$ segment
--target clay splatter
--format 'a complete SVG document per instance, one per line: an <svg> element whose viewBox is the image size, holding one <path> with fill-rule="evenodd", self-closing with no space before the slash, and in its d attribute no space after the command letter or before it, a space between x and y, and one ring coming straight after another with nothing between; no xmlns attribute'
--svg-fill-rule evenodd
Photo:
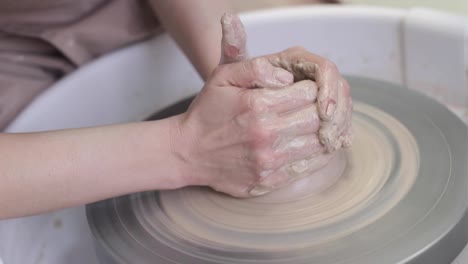
<svg viewBox="0 0 468 264"><path fill-rule="evenodd" d="M39 250L38 256L36 258L35 264L40 264L44 258L45 252L44 254L46 245L44 242L41 245L41 246Z"/></svg>

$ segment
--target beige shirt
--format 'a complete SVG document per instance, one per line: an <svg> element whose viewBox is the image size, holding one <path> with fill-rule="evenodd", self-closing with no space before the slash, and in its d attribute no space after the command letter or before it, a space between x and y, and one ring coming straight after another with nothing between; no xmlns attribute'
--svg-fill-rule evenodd
<svg viewBox="0 0 468 264"><path fill-rule="evenodd" d="M148 2L143 0L0 0L0 129L1 131L32 99L58 79L82 65L106 53L157 34L162 30Z"/></svg>

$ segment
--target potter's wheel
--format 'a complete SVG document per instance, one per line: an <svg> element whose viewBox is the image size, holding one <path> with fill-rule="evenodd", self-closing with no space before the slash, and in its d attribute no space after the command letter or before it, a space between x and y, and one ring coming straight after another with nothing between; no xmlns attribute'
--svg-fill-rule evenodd
<svg viewBox="0 0 468 264"><path fill-rule="evenodd" d="M283 189L264 196L250 199L235 199L201 187L193 187L172 191L140 193L99 202L87 207L88 219L95 238L102 263L361 263L419 263L432 264L451 263L468 241L468 221L465 216L467 204L467 126L443 106L428 98L408 89L379 81L360 78L348 78L352 88L355 110L353 121L356 137L352 148L338 153L324 170L309 178L300 180ZM189 100L156 114L159 118L185 110Z"/></svg>

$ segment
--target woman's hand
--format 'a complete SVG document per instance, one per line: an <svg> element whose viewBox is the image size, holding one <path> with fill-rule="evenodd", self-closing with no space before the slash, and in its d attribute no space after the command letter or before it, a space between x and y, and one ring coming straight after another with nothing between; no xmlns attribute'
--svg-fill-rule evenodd
<svg viewBox="0 0 468 264"><path fill-rule="evenodd" d="M352 104L347 83L340 75L333 63L302 48L292 48L280 53L246 61L246 37L243 26L238 17L230 14L225 14L221 20L223 36L221 43L221 63L179 124L183 145L186 149L179 155L188 166L187 172L189 184L210 186L217 190L236 196L244 197L254 195L260 195L285 185L297 178L311 174L327 164L333 151L343 146L349 146L351 135L351 120ZM321 85L321 89L313 82L308 79L316 80Z"/></svg>
<svg viewBox="0 0 468 264"><path fill-rule="evenodd" d="M274 66L265 58L256 58L236 63L222 65L217 68L187 112L180 117L177 139L173 141L179 157L185 164L184 174L189 185L206 185L234 196L243 197L260 194L283 185L297 177L314 172L328 161L329 155L325 154L325 148L319 141L317 134L320 122L316 104L317 86L310 80L293 83L293 75L284 69ZM253 188L261 182L262 189Z"/></svg>

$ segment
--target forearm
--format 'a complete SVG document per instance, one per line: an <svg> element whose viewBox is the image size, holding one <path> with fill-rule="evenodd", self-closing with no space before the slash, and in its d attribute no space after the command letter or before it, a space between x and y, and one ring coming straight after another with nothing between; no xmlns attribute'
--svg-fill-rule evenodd
<svg viewBox="0 0 468 264"><path fill-rule="evenodd" d="M0 134L0 203L0 218L17 217L82 204L129 193L155 189L179 188L185 185L177 159L173 153L171 134L171 128L174 118L160 121L50 132L19 134Z"/></svg>
<svg viewBox="0 0 468 264"><path fill-rule="evenodd" d="M220 45L222 34L220 26L220 18L226 12L232 11L228 1L224 0L215 1L209 0L196 0L192 1L182 0L150 0L151 4L159 19L168 32L178 44L195 67L203 79L207 78L213 70L219 64L221 50Z"/></svg>

